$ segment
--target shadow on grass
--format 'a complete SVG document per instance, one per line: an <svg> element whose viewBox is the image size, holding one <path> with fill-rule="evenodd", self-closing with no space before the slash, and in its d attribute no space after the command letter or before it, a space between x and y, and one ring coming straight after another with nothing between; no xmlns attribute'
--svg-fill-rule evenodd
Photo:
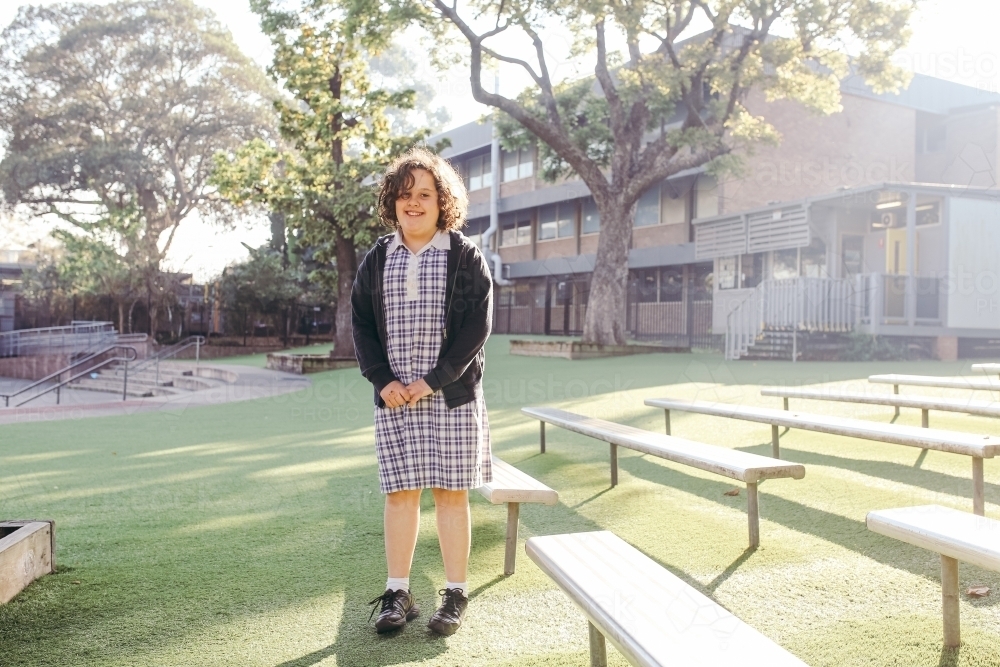
<svg viewBox="0 0 1000 667"><path fill-rule="evenodd" d="M885 461L862 460L782 447L782 457L797 463L820 465L858 472L928 490L971 499L972 491L971 464L969 477L965 478L930 470L925 470L920 467L926 456L928 450L922 450L913 466ZM770 443L738 448L738 450L763 455L770 455ZM986 482L983 487L988 498L1000 496L1000 485Z"/></svg>
<svg viewBox="0 0 1000 667"><path fill-rule="evenodd" d="M760 493L760 514L761 518L830 542L894 568L904 569L914 574L936 581L940 575L933 566L938 561L928 557L926 551L868 531L864 523L769 494ZM729 505L720 500L724 492L731 488L731 482L709 480L648 462L641 457L628 457L620 460L619 465L636 478L674 488L678 488L716 503ZM767 541L766 527L762 527L761 542ZM747 558L745 553L734 565L738 567ZM745 529L745 523L741 522L740 528Z"/></svg>

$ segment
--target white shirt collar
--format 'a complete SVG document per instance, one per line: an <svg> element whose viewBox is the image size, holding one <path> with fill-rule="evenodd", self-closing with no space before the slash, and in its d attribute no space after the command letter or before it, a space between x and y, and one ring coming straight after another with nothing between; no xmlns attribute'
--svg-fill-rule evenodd
<svg viewBox="0 0 1000 667"><path fill-rule="evenodd" d="M439 229L428 243L416 253L418 255L431 247L444 250L450 250L451 246L451 239L448 231ZM405 247L400 231L396 230L392 240L391 240L386 253L390 254L400 247Z"/></svg>

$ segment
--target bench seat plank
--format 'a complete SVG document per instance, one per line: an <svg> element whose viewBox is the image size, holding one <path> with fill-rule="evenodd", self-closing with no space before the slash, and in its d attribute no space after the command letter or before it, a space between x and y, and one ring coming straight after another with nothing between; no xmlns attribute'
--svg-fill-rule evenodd
<svg viewBox="0 0 1000 667"><path fill-rule="evenodd" d="M974 371L991 374L1000 374L1000 364L996 363L983 363L979 364L973 364L970 368Z"/></svg>
<svg viewBox="0 0 1000 667"><path fill-rule="evenodd" d="M1000 383L987 378L945 377L897 374L885 374L881 375L873 375L868 378L869 383L915 386L923 386L941 388L948 388L972 390L987 390L991 391L1000 390Z"/></svg>
<svg viewBox="0 0 1000 667"><path fill-rule="evenodd" d="M554 505L558 503L558 493L554 490L520 470L495 456L492 459L493 481L482 486L477 489L480 494L493 504L499 504L511 502L522 503L539 503L547 505Z"/></svg>
<svg viewBox="0 0 1000 667"><path fill-rule="evenodd" d="M610 443L745 482L754 483L767 479L786 478L802 479L805 475L805 468L800 464L782 461L750 453L651 432L625 425L585 416L554 408L524 407L522 413L553 425Z"/></svg>
<svg viewBox="0 0 1000 667"><path fill-rule="evenodd" d="M664 409L726 417L786 427L936 450L982 458L993 458L1000 450L1000 438L985 435L880 423L856 419L730 404L659 398L644 400L646 405Z"/></svg>
<svg viewBox="0 0 1000 667"><path fill-rule="evenodd" d="M761 395L788 398L847 402L852 403L890 406L965 413L993 417L1000 417L1000 403L996 403L927 396L892 394L879 394L873 395L783 388L761 389Z"/></svg>
<svg viewBox="0 0 1000 667"><path fill-rule="evenodd" d="M940 554L990 570L1000 571L1000 521L936 505L925 505L868 512L866 523L869 530Z"/></svg>
<svg viewBox="0 0 1000 667"><path fill-rule="evenodd" d="M529 538L525 547L528 556L579 606L590 621L634 666L651 667L671 665L724 667L754 665L774 667L802 667L805 663L612 533L606 531Z"/></svg>

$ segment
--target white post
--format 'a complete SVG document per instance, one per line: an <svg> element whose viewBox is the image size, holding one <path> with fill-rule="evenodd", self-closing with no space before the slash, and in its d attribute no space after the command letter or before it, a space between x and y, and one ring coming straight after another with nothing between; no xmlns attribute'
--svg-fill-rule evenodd
<svg viewBox="0 0 1000 667"><path fill-rule="evenodd" d="M916 312L916 263L917 259L916 250L916 192L910 190L907 194L906 217L907 247L906 251L907 263L907 271L905 312L908 326L912 328L915 324Z"/></svg>

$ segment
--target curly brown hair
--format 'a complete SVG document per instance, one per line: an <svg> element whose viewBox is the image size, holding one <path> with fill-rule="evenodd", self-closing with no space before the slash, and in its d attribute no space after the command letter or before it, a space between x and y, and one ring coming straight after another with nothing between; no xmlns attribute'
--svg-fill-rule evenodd
<svg viewBox="0 0 1000 667"><path fill-rule="evenodd" d="M450 163L426 148L417 146L396 158L387 168L380 185L378 196L377 212L383 224L393 229L399 229L399 224L396 214L395 203L401 194L411 189L416 181L412 170L424 169L433 177L438 194L439 216L437 223L439 229L447 230L458 229L465 225L468 208L468 195L462 179Z"/></svg>

